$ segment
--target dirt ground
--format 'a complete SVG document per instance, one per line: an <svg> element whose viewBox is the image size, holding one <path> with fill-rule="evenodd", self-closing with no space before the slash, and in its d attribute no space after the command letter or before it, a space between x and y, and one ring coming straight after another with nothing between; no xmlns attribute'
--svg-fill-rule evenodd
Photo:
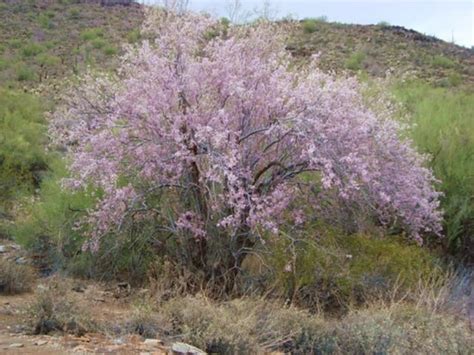
<svg viewBox="0 0 474 355"><path fill-rule="evenodd" d="M58 282L62 283L67 293L63 296L74 300L94 316L94 320L101 321L122 322L131 312L130 297L136 297L136 295L120 295L103 286L92 283L77 285L76 281L68 279L59 279L55 277L48 280L40 280L34 291L25 294L8 296L0 295L0 354L67 354L71 353L78 354L94 353L121 354L168 354L170 349L157 339L145 339L138 335L117 336L112 334L89 333L79 336L59 334L45 335L31 335L31 326L28 326L28 316L26 310L36 299L38 291L47 287L54 287Z"/></svg>

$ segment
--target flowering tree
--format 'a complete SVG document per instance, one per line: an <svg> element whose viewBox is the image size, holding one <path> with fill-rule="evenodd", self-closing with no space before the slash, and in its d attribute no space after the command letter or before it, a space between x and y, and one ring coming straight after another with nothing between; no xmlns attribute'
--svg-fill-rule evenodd
<svg viewBox="0 0 474 355"><path fill-rule="evenodd" d="M93 227L87 247L98 250L101 236L122 229L125 224L152 220L159 232L187 244L194 255L188 261L197 268L209 270L238 268L247 252L264 236L276 235L283 224L302 224L319 207L324 196L334 196L349 205L364 207L383 223L396 222L419 241L423 232L440 233L440 215L438 209L438 193L432 188L433 176L423 165L424 159L401 137L399 124L390 119L390 110L371 110L365 105L360 86L355 79L336 79L318 70L316 57L305 67L295 68L276 25L238 26L219 33L219 24L210 18L190 13L182 14L166 10L154 10L149 13L143 32L155 38L129 50L124 57L117 77L96 76L83 79L84 83L68 100L65 111L59 111L52 122L51 130L56 139L69 147L72 177L67 183L74 188L93 186L101 192L99 202L85 222ZM217 267L209 259L210 244L227 239L226 255Z"/></svg>

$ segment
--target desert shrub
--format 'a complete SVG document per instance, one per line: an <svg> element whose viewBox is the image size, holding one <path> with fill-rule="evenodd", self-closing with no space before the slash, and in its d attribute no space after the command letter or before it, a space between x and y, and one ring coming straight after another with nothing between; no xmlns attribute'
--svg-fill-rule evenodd
<svg viewBox="0 0 474 355"><path fill-rule="evenodd" d="M52 17L48 15L53 15L54 18L54 13L49 12L47 13L43 13L39 14L38 18L38 22L41 27L45 29L51 29L55 27L55 26L52 20Z"/></svg>
<svg viewBox="0 0 474 355"><path fill-rule="evenodd" d="M93 48L98 49L104 48L107 44L107 43L104 39L100 38L96 38L92 40L91 39L91 44Z"/></svg>
<svg viewBox="0 0 474 355"><path fill-rule="evenodd" d="M366 55L362 52L358 51L351 54L349 58L346 59L345 65L347 69L355 71L362 69L362 65L366 57Z"/></svg>
<svg viewBox="0 0 474 355"><path fill-rule="evenodd" d="M22 55L25 57L32 57L37 55L43 52L44 51L44 47L43 46L39 44L34 42L31 42L23 46L22 51Z"/></svg>
<svg viewBox="0 0 474 355"><path fill-rule="evenodd" d="M80 14L80 10L75 8L74 8L69 11L69 18L72 20L76 20L80 19L81 15Z"/></svg>
<svg viewBox="0 0 474 355"><path fill-rule="evenodd" d="M302 27L304 32L310 34L315 32L318 30L318 26L321 21L319 21L316 19L306 19L302 21Z"/></svg>
<svg viewBox="0 0 474 355"><path fill-rule="evenodd" d="M25 292L30 291L35 279L35 275L33 269L26 265L20 265L12 261L0 258L0 294L13 294Z"/></svg>
<svg viewBox="0 0 474 355"><path fill-rule="evenodd" d="M353 307L364 305L374 299L389 299L395 297L404 297L406 291L416 287L420 281L440 277L442 273L442 264L425 249L420 248L416 245L409 245L400 237L388 237L361 235L346 235L329 228L320 226L315 229L307 228L304 236L280 237L277 243L270 247L269 257L265 259L270 271L269 279L264 281L264 285L274 285L278 295L312 311L325 311L341 314ZM398 294L393 294L394 287L398 287Z"/></svg>
<svg viewBox="0 0 474 355"><path fill-rule="evenodd" d="M0 59L0 71L6 70L10 65L10 62L8 60L1 58Z"/></svg>
<svg viewBox="0 0 474 355"><path fill-rule="evenodd" d="M447 236L445 244L451 252L460 252L467 257L473 258L472 248L473 244L472 230L474 226L474 161L472 157L474 153L474 122L471 117L474 107L474 95L460 91L450 91L440 88L433 88L424 84L412 83L407 85L399 85L395 91L398 98L404 103L414 125L412 129L413 138L421 150L431 155L430 163L437 178L441 180L440 188L444 193L442 200L442 206L445 212L444 228Z"/></svg>
<svg viewBox="0 0 474 355"><path fill-rule="evenodd" d="M127 41L130 43L135 43L139 42L141 38L141 34L139 29L134 29L129 32L128 31L127 37Z"/></svg>
<svg viewBox="0 0 474 355"><path fill-rule="evenodd" d="M52 55L45 53L40 53L36 58L37 63L41 65L42 66L51 67L55 67L61 64L61 58L57 56Z"/></svg>
<svg viewBox="0 0 474 355"><path fill-rule="evenodd" d="M377 23L377 26L382 27L382 28L389 27L391 26L389 22L385 21L379 21L381 22Z"/></svg>
<svg viewBox="0 0 474 355"><path fill-rule="evenodd" d="M138 334L146 338L157 338L161 335L169 332L171 328L167 320L160 314L152 303L143 299L134 305L131 316L124 326L126 333Z"/></svg>
<svg viewBox="0 0 474 355"><path fill-rule="evenodd" d="M40 289L36 294L35 301L29 305L27 312L28 320L34 334L48 334L52 332L63 332L81 336L87 332L96 331L99 326L84 307L80 307L75 299L68 297L65 286L57 284Z"/></svg>
<svg viewBox="0 0 474 355"><path fill-rule="evenodd" d="M433 66L448 69L454 67L456 63L451 59L445 56L441 55L436 55L435 57L434 55L431 62Z"/></svg>
<svg viewBox="0 0 474 355"><path fill-rule="evenodd" d="M82 40L87 41L91 41L103 36L103 29L99 28L90 28L92 29L87 29L83 31L82 31L80 36Z"/></svg>
<svg viewBox="0 0 474 355"><path fill-rule="evenodd" d="M9 40L8 43L9 47L12 48L16 49L21 48L21 47L23 44L23 40L16 38Z"/></svg>
<svg viewBox="0 0 474 355"><path fill-rule="evenodd" d="M45 140L44 134L45 130L42 106L37 98L31 95L4 89L0 89L0 194L2 198L2 203L6 203L11 197L25 191L31 191L38 186L41 178L41 173L46 168L47 156L43 148Z"/></svg>
<svg viewBox="0 0 474 355"><path fill-rule="evenodd" d="M391 353L404 354L420 353L427 354L439 353L450 354L457 354L468 353L473 339L467 325L450 315L433 313L421 308L417 308L409 305L392 305L390 306L372 306L366 309L354 312L326 328L326 332L314 341L314 347L306 350L314 353L359 354L387 354Z"/></svg>
<svg viewBox="0 0 474 355"><path fill-rule="evenodd" d="M18 63L15 67L15 69L16 79L21 82L26 81L31 81L35 80L36 76L35 72L33 68L24 63Z"/></svg>
<svg viewBox="0 0 474 355"><path fill-rule="evenodd" d="M362 310L352 311L342 318L330 319L308 313L293 307L287 307L275 301L255 298L244 298L227 302L218 303L201 296L194 297L176 298L163 304L156 310L162 315L161 324L166 324L168 334L180 340L191 344L211 353L255 353L277 351L300 354L380 354L395 353L400 354L423 353L468 353L473 337L467 325L448 314L438 313L408 304L373 304Z"/></svg>
<svg viewBox="0 0 474 355"><path fill-rule="evenodd" d="M104 54L109 56L116 55L118 52L117 48L113 46L112 46L109 45L104 48Z"/></svg>
<svg viewBox="0 0 474 355"><path fill-rule="evenodd" d="M171 334L210 353L250 353L285 349L292 350L295 339L303 339L307 333L317 333L318 329L323 327L321 319L294 308L285 308L281 303L256 299L249 299L245 298L219 304L201 296L174 299L160 306L160 312L172 327Z"/></svg>

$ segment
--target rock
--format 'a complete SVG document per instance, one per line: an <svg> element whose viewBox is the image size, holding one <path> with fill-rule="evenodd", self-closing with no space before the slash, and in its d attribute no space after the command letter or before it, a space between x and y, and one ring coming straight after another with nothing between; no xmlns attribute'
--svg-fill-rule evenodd
<svg viewBox="0 0 474 355"><path fill-rule="evenodd" d="M182 355L204 355L207 353L191 345L185 343L177 342L172 345L171 349L173 354Z"/></svg>
<svg viewBox="0 0 474 355"><path fill-rule="evenodd" d="M0 253L5 253L6 251L6 247L4 245L0 245Z"/></svg>
<svg viewBox="0 0 474 355"><path fill-rule="evenodd" d="M146 339L144 342L145 345L154 346L159 346L160 344L159 340L155 339Z"/></svg>
<svg viewBox="0 0 474 355"><path fill-rule="evenodd" d="M39 340L35 342L34 345L38 346L42 346L47 344L48 342L44 340Z"/></svg>
<svg viewBox="0 0 474 355"><path fill-rule="evenodd" d="M20 265L28 264L27 263L27 259L24 257L20 257L16 259L16 263Z"/></svg>
<svg viewBox="0 0 474 355"><path fill-rule="evenodd" d="M24 347L24 344L20 343L13 343L9 345L9 348L20 348Z"/></svg>

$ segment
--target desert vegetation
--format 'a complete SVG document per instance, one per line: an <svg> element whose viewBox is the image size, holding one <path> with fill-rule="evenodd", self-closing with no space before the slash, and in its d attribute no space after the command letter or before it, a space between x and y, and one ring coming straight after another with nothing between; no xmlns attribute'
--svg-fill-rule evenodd
<svg viewBox="0 0 474 355"><path fill-rule="evenodd" d="M208 353L251 353L280 352L300 354L439 353L468 354L472 349L474 319L473 288L474 166L473 52L384 22L370 27L332 23L325 17L271 22L267 14L245 23L187 11L185 1L166 2L165 7L109 6L71 1L44 2L14 1L0 5L0 15L9 25L0 26L0 297L22 304L15 319L30 336L65 335L101 342L119 351L169 351L191 345ZM12 319L0 312L0 333ZM26 24L20 35L11 33L21 24Z"/></svg>

